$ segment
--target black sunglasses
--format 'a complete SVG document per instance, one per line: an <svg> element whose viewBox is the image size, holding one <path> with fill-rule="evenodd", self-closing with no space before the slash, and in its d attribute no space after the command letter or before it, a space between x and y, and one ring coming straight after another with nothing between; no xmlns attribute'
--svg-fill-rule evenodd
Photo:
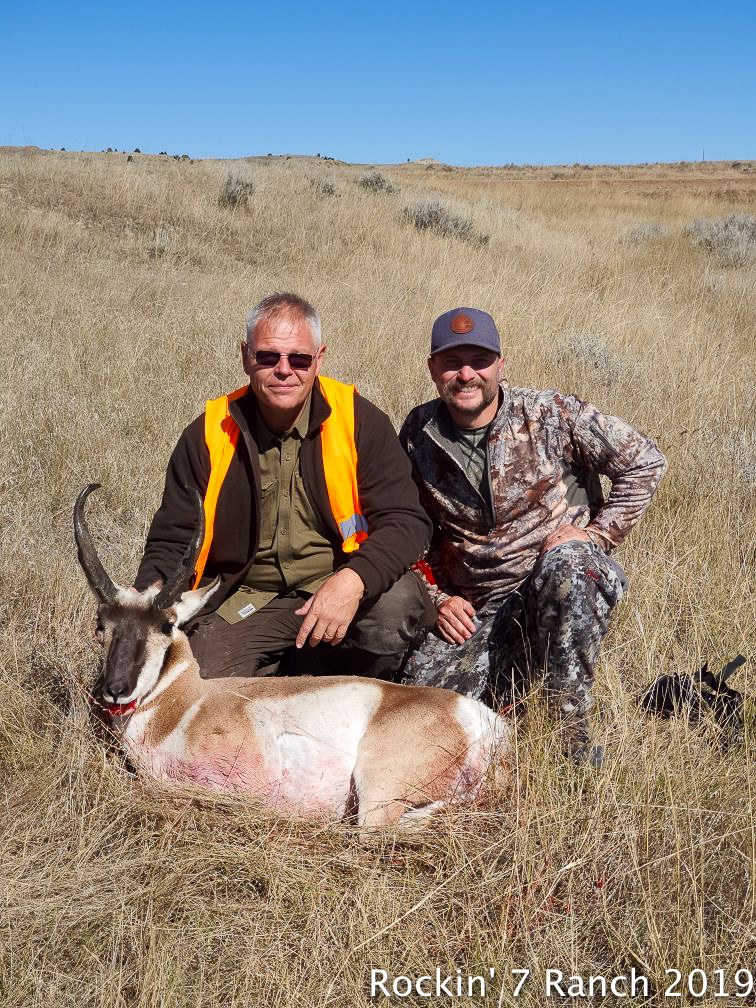
<svg viewBox="0 0 756 1008"><path fill-rule="evenodd" d="M282 353L275 351L259 350L255 352L255 360L258 366L269 368L276 366L282 356L286 357L291 368L295 370L308 370L311 366L314 358L312 354L294 352L290 354Z"/></svg>

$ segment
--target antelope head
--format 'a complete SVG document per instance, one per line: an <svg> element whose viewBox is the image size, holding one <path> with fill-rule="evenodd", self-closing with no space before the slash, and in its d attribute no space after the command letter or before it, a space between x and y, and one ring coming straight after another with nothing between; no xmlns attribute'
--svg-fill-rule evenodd
<svg viewBox="0 0 756 1008"><path fill-rule="evenodd" d="M79 494L74 507L74 531L80 565L98 602L96 637L103 647L103 662L100 680L101 696L110 716L123 717L131 713L155 688L165 667L170 646L180 632L180 628L201 609L220 584L219 577L203 588L182 592L181 588L194 570L204 534L204 516L201 498L195 489L191 491L195 499L197 516L194 534L174 573L163 583L159 581L141 592L116 584L105 571L94 547L84 513L86 499L100 484L90 484Z"/></svg>

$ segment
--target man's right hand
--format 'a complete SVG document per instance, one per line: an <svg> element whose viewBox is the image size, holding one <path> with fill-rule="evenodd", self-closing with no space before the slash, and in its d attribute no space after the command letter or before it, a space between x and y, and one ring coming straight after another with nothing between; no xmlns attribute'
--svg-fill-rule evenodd
<svg viewBox="0 0 756 1008"><path fill-rule="evenodd" d="M443 639L450 643L461 644L470 639L477 629L474 622L475 610L469 601L459 596L451 596L437 607L437 628Z"/></svg>

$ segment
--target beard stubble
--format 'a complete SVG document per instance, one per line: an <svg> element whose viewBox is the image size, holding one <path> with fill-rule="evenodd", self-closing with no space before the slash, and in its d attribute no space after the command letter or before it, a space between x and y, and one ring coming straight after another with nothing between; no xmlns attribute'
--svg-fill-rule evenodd
<svg viewBox="0 0 756 1008"><path fill-rule="evenodd" d="M498 395L499 387L497 377L487 382L480 382L461 384L455 378L446 384L440 392L441 399L458 414L473 417L487 408ZM472 387L481 389L481 399L478 405L466 405L455 400L455 394L462 389Z"/></svg>

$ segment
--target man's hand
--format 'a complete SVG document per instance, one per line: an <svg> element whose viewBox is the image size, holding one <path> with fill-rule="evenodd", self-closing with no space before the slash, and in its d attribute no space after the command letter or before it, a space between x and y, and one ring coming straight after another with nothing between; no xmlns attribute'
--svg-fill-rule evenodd
<svg viewBox="0 0 756 1008"><path fill-rule="evenodd" d="M309 637L310 646L315 646L323 640L333 645L341 643L354 616L365 591L365 587L360 577L350 569L344 568L331 576L295 613L305 616L296 639L296 648L302 648Z"/></svg>
<svg viewBox="0 0 756 1008"><path fill-rule="evenodd" d="M470 638L477 629L473 620L475 609L469 601L459 596L452 596L444 601L437 609L437 628L443 639L450 643L461 644Z"/></svg>
<svg viewBox="0 0 756 1008"><path fill-rule="evenodd" d="M586 530L570 524L565 524L549 534L543 541L540 552L541 556L557 546L572 541L594 542Z"/></svg>

